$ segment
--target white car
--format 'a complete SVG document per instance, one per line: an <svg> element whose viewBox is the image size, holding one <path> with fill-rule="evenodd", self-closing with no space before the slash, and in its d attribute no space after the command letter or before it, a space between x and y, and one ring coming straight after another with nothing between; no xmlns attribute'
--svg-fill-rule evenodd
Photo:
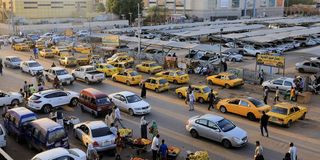
<svg viewBox="0 0 320 160"><path fill-rule="evenodd" d="M145 101L140 97L134 93L127 91L121 91L123 92L114 93L109 95L109 96L114 104L121 110L129 113L131 116L136 115L140 115L147 114L151 112L151 109L150 104Z"/></svg>
<svg viewBox="0 0 320 160"><path fill-rule="evenodd" d="M80 37L88 36L90 33L88 30L83 30L79 31L75 34L78 35Z"/></svg>
<svg viewBox="0 0 320 160"><path fill-rule="evenodd" d="M51 110L60 106L67 105L76 106L78 102L79 95L80 94L72 91L64 91L56 89L49 89L51 90L47 90L39 92L34 94L30 97L28 98L28 102L27 106L32 110L40 111L38 110L40 110L45 113L49 113Z"/></svg>
<svg viewBox="0 0 320 160"><path fill-rule="evenodd" d="M267 51L268 50L255 48L251 45L246 45L243 47L244 53L244 55L257 56L259 54L263 54L267 52Z"/></svg>
<svg viewBox="0 0 320 160"><path fill-rule="evenodd" d="M84 81L88 84L93 83L101 83L105 78L105 74L103 72L97 71L95 67L93 66L88 65L86 66L81 66L77 68L72 71L72 76L73 76L75 80L80 80Z"/></svg>
<svg viewBox="0 0 320 160"><path fill-rule="evenodd" d="M33 76L36 75L37 72L43 72L44 69L38 62L34 61L23 61L22 63L21 61L20 68L22 72L24 72L28 73Z"/></svg>
<svg viewBox="0 0 320 160"><path fill-rule="evenodd" d="M116 148L115 140L116 136L111 132L109 127L102 121L87 121L87 122L76 124L74 127L74 133L75 137L81 141L86 146L88 146L88 144L93 144L93 147L99 152L108 150L112 150Z"/></svg>
<svg viewBox="0 0 320 160"><path fill-rule="evenodd" d="M311 56L310 61L319 62L320 62L320 57L312 57Z"/></svg>
<svg viewBox="0 0 320 160"><path fill-rule="evenodd" d="M51 150L44 151L34 156L31 160L86 160L86 153L81 150L77 148L67 149L60 147L59 148L49 149Z"/></svg>
<svg viewBox="0 0 320 160"><path fill-rule="evenodd" d="M292 86L296 87L295 86L295 85L293 81L295 79L287 77L282 77L280 78L279 78L271 80L266 81L262 83L262 87L265 89L268 89L270 91L276 91L276 87L278 87L281 92L285 92L291 89Z"/></svg>
<svg viewBox="0 0 320 160"><path fill-rule="evenodd" d="M6 147L6 131L4 127L0 124L0 145L1 149L2 147Z"/></svg>
<svg viewBox="0 0 320 160"><path fill-rule="evenodd" d="M55 77L57 76L59 80L62 84L72 84L74 80L74 78L71 74L70 75L66 69L59 67L53 67L47 70L45 70L44 74L47 81L54 81Z"/></svg>
<svg viewBox="0 0 320 160"><path fill-rule="evenodd" d="M9 56L5 57L4 63L5 67L16 68L20 68L21 61L22 61L19 57L15 56Z"/></svg>
<svg viewBox="0 0 320 160"><path fill-rule="evenodd" d="M14 106L23 102L23 98L21 94L16 92L8 92L0 91L0 106L10 105Z"/></svg>

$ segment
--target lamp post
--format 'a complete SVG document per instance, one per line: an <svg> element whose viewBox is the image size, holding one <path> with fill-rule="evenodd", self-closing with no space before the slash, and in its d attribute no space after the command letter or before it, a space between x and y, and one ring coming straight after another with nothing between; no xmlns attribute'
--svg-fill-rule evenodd
<svg viewBox="0 0 320 160"><path fill-rule="evenodd" d="M132 23L132 13L130 11L129 16L130 16L129 20L129 24L131 27Z"/></svg>
<svg viewBox="0 0 320 160"><path fill-rule="evenodd" d="M222 68L222 52L221 54L222 50L222 36L223 28L221 28L220 31L220 42L219 49L219 53L220 67L220 72Z"/></svg>
<svg viewBox="0 0 320 160"><path fill-rule="evenodd" d="M137 6L138 4L138 40L139 38L138 43L138 54L142 53L141 52L141 16L140 9L140 5L138 2Z"/></svg>

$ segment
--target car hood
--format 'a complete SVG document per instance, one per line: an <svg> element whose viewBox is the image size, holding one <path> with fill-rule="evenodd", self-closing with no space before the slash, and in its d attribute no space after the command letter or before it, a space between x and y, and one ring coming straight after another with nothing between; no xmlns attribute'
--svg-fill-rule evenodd
<svg viewBox="0 0 320 160"><path fill-rule="evenodd" d="M21 64L21 61L17 61L19 62L10 62L10 64L14 65L18 65L17 66Z"/></svg>
<svg viewBox="0 0 320 160"><path fill-rule="evenodd" d="M224 133L226 134L230 137L235 137L239 139L241 139L247 136L247 132L244 130L238 127L235 127L235 128L227 132Z"/></svg>
<svg viewBox="0 0 320 160"><path fill-rule="evenodd" d="M66 91L69 93L73 96L79 97L79 93L71 91Z"/></svg>
<svg viewBox="0 0 320 160"><path fill-rule="evenodd" d="M302 64L303 63L299 62L294 65L296 66L302 66Z"/></svg>
<svg viewBox="0 0 320 160"><path fill-rule="evenodd" d="M139 108L149 106L149 103L148 103L143 100L133 103L130 103L130 105L134 108Z"/></svg>
<svg viewBox="0 0 320 160"><path fill-rule="evenodd" d="M8 92L8 94L12 97L18 97L22 96L20 93L16 92Z"/></svg>

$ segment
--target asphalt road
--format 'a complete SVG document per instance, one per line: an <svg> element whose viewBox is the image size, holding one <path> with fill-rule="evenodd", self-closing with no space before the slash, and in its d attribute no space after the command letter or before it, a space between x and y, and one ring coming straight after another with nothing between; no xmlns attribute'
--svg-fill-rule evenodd
<svg viewBox="0 0 320 160"><path fill-rule="evenodd" d="M320 111L317 107L320 100L319 96L312 98L312 105L308 106L310 114L307 114L307 119L296 123L290 128L285 128L274 125L269 126L269 139L260 135L259 122L252 122L243 117L231 114L223 114L217 111L207 111L207 105L196 104L195 112L188 112L188 106L184 104L183 100L177 98L172 92L167 92L158 94L148 90L146 100L151 104L152 108L151 114L145 116L148 121L155 120L158 124L160 135L160 139L165 139L167 144L177 146L183 149L179 159L183 159L186 155L187 150L193 151L202 150L208 151L211 159L218 160L230 159L237 160L244 160L253 159L256 139L260 141L264 149L264 158L272 160L281 160L288 150L290 142L294 142L298 148L298 156L305 160L315 160L320 159L320 136L319 115ZM196 139L192 138L189 133L185 130L185 123L191 116L207 113L221 115L231 120L238 126L247 131L249 141L247 145L241 148L224 149L220 144L204 138ZM140 87L130 87L107 79L101 84L90 85L80 82L76 82L71 86L66 86L65 89L78 92L83 89L90 87L98 89L108 94L126 90L140 94ZM19 70L9 69L4 69L4 76L0 77L0 90L17 91L23 86L23 81L35 82L34 78L27 74L23 73ZM37 153L28 149L26 145L22 144L17 144L12 138L8 136L5 151L16 160L22 160L29 159ZM241 95L248 95L261 98L261 90L259 86L250 86L246 85L238 89L220 89L220 96L225 97ZM79 117L81 121L102 120L105 118L103 117L96 119L87 113L82 113L79 108L72 108L64 105L63 109L65 114ZM136 137L140 135L139 127L140 117L132 117L125 113L122 113L124 126L132 128ZM15 52L8 47L0 50L0 58L10 55L16 55L26 60L30 57L31 53ZM69 133L69 141L72 147L76 147L85 150L81 143L73 137L72 133ZM52 63L53 59L46 59L40 58L39 62L47 69ZM46 117L49 115L39 114L40 117ZM104 159L112 159L106 155Z"/></svg>

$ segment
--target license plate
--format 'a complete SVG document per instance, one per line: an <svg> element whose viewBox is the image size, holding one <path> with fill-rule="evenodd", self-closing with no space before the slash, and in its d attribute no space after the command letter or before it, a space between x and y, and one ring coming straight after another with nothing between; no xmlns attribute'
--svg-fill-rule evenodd
<svg viewBox="0 0 320 160"><path fill-rule="evenodd" d="M107 141L103 143L105 147L105 145L110 145L112 143L108 141Z"/></svg>

